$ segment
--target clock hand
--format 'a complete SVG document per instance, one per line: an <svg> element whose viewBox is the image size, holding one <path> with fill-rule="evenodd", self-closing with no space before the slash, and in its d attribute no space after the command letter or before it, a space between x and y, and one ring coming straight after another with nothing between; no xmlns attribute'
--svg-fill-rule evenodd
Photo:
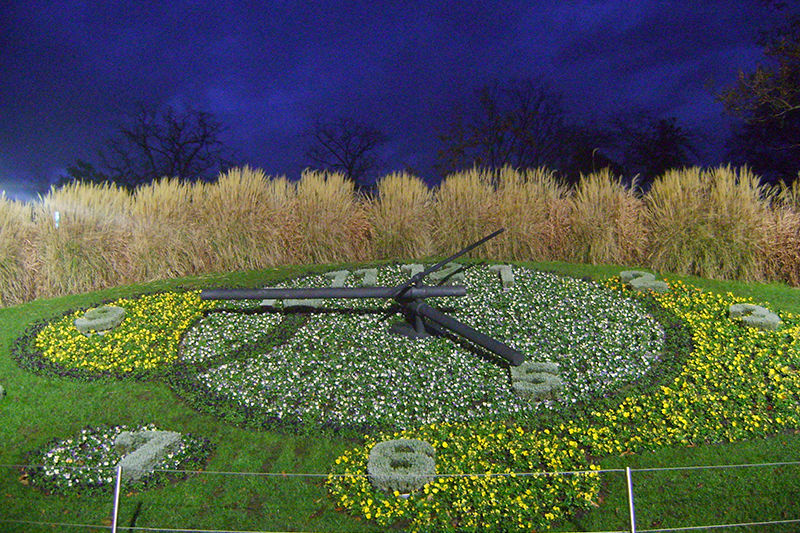
<svg viewBox="0 0 800 533"><path fill-rule="evenodd" d="M398 300L403 298L410 287L420 285L423 278L432 273L438 270L450 262L458 258L491 239L504 232L505 228L502 228L470 245L458 252L410 278L410 279L397 287L396 292L393 297Z"/></svg>
<svg viewBox="0 0 800 533"><path fill-rule="evenodd" d="M518 366L525 361L525 355L504 343L486 335L463 323L431 307L421 300L415 300L405 304L412 312L424 317L441 326L469 340L506 360L513 366Z"/></svg>

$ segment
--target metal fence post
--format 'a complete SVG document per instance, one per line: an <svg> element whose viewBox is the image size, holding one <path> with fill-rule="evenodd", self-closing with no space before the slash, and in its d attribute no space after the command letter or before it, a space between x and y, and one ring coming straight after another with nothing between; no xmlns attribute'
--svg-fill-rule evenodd
<svg viewBox="0 0 800 533"><path fill-rule="evenodd" d="M629 506L630 516L630 529L631 533L636 533L635 511L634 504L634 498L632 480L631 475L631 471L630 467L626 467L626 471L627 483Z"/></svg>
<svg viewBox="0 0 800 533"><path fill-rule="evenodd" d="M112 533L117 533L118 518L119 508L119 503L121 483L122 473L122 466L117 464L116 469L116 475L114 495L112 518Z"/></svg>

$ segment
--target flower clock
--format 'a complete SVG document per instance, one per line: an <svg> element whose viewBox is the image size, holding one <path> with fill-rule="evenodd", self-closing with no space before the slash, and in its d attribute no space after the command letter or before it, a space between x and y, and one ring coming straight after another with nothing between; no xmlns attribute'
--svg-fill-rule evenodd
<svg viewBox="0 0 800 533"><path fill-rule="evenodd" d="M35 329L17 352L28 368L80 377L141 375L163 377L193 406L240 425L306 432L334 431L363 437L362 444L338 457L332 467L327 487L339 508L386 526L405 524L421 530L541 530L581 509L597 504L600 479L590 458L677 444L731 441L800 426L798 319L782 312L780 329L753 329L729 315L730 305L747 302L729 295L712 295L672 282L666 292L639 297L619 280L603 285L512 266L470 265L450 268L436 283L466 286L466 296L430 299L428 304L520 352L532 366L531 377L546 373L551 394L531 396L513 382L515 373L506 361L448 331L418 339L395 334L398 309L384 299L205 301L196 293L168 293L108 303L126 310L124 321L104 335L85 336L73 327L77 312ZM393 439L423 441L435 450L436 474L420 489L404 496L374 486L367 475L369 454L376 444ZM334 272L291 280L279 286L287 288L397 286L423 265L391 265L368 269Z"/></svg>
<svg viewBox="0 0 800 533"><path fill-rule="evenodd" d="M184 378L184 389L214 402L203 401L253 424L276 424L373 432L377 429L407 429L433 423L462 422L521 414L605 396L644 375L659 359L664 335L660 324L633 301L595 284L517 268L513 285L504 288L499 273L486 265L467 268L455 282L467 286L467 296L438 298L435 305L462 322L501 341L524 354L529 361L558 364L560 382L559 401L536 402L514 392L509 364L463 339L447 333L414 339L393 333L397 319L391 304L381 299L223 303L187 331L181 347L180 373ZM375 284L393 286L408 276L401 264L375 269ZM292 287L329 286L332 279L324 274L293 281ZM363 283L364 275L338 273L345 285L357 286ZM281 344L268 346L282 332L292 331Z"/></svg>

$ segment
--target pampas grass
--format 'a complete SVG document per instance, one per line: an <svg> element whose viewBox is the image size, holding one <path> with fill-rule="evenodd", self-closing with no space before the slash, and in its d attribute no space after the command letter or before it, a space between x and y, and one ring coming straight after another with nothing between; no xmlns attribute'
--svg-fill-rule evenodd
<svg viewBox="0 0 800 533"><path fill-rule="evenodd" d="M372 241L375 257L379 259L411 259L424 257L433 253L432 231L433 227L432 214L433 194L423 180L404 172L399 172L385 177L378 182L378 195L365 203L368 223L371 229Z"/></svg>
<svg viewBox="0 0 800 533"><path fill-rule="evenodd" d="M764 279L764 260L763 251L769 202L756 177L746 168L721 167L704 171L697 168L680 171L670 171L654 183L647 198L649 207L648 217L652 235L650 265L655 269L716 279L738 279L748 281Z"/></svg>
<svg viewBox="0 0 800 533"><path fill-rule="evenodd" d="M572 254L569 260L594 264L606 263L628 265L636 265L641 262L646 252L648 240L647 228L645 224L645 207L643 201L635 195L633 188L624 187L619 178L612 175L608 169L582 177L571 201L572 207Z"/></svg>

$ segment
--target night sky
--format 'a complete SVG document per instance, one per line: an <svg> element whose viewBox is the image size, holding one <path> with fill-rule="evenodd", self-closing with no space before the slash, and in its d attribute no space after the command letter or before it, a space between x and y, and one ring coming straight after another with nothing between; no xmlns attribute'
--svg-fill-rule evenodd
<svg viewBox="0 0 800 533"><path fill-rule="evenodd" d="M535 79L563 93L568 111L583 121L637 110L677 119L700 135L701 165L721 164L723 143L729 132L729 122L713 95L735 80L739 70L750 71L763 57L757 32L773 23L775 16L760 0L514 1L273 1L269 2L169 1L106 2L13 0L0 6L0 185L11 197L53 180L78 158L96 163L96 151L113 132L122 116L139 100L156 106L192 107L212 112L229 129L224 139L240 162L295 179L310 162L303 157L308 143L301 135L316 120L351 117L383 130L391 139L381 151L385 172L410 168L424 177L435 174L437 133L445 128L456 105L474 102L475 90L494 80Z"/></svg>

